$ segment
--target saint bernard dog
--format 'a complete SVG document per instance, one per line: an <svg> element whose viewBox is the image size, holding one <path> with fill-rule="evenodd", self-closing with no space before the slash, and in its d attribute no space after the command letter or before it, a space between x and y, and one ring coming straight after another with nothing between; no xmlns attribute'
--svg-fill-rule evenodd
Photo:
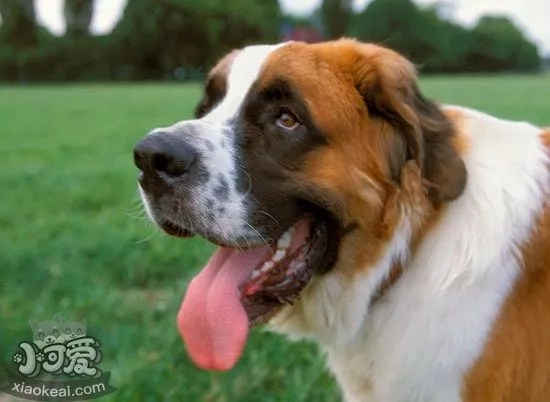
<svg viewBox="0 0 550 402"><path fill-rule="evenodd" d="M320 345L346 401L433 402L550 401L550 132L525 122L508 121L462 107L437 105L419 91L414 66L397 52L375 45L344 39L316 44L292 42L276 45L257 45L235 50L221 60L207 77L204 94L193 119L154 129L133 148L139 175L139 189L150 218L170 235L184 238L197 234L220 247L188 286L176 323L193 361L202 369L229 370L241 356L250 327L261 323L294 339L312 339Z"/></svg>

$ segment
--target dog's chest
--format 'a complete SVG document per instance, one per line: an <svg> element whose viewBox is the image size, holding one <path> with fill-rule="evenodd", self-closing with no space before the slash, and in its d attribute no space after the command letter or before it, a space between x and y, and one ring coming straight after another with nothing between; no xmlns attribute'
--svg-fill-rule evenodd
<svg viewBox="0 0 550 402"><path fill-rule="evenodd" d="M364 342L356 343L357 350L353 346L344 350L329 350L327 357L330 368L337 380L341 389L344 402L461 402L460 387L461 382L459 373L454 373L434 381L437 377L442 377L433 369L427 369L427 360L414 362L415 359L407 356L397 356L390 350L375 350L370 338L366 335ZM359 349L359 345L363 345L363 349Z"/></svg>
<svg viewBox="0 0 550 402"><path fill-rule="evenodd" d="M365 401L388 402L460 402L464 375L468 372L482 352L488 334L505 296L514 280L517 266L513 257L506 253L505 257L496 262L495 269L487 270L486 277L471 281L466 278L458 278L438 289L422 267L413 265L388 293L373 306L363 328L352 341L339 348L327 348L329 365L341 387L346 402Z"/></svg>

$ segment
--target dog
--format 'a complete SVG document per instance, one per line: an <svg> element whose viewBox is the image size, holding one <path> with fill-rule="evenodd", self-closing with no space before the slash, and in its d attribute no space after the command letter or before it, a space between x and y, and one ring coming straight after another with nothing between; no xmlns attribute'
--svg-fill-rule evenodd
<svg viewBox="0 0 550 402"><path fill-rule="evenodd" d="M550 210L548 194L550 183L550 131L524 122L512 122L462 107L435 104L419 91L414 64L393 50L349 39L314 44L296 42L245 47L223 57L207 76L203 98L195 109L195 118L152 130L134 148L135 163L139 169L139 189L149 217L168 234L184 238L198 234L219 247L205 267L189 284L176 322L192 360L202 369L228 370L235 365L243 351L249 327L263 323L293 339L311 339L320 345L346 401L436 402L550 401Z"/></svg>

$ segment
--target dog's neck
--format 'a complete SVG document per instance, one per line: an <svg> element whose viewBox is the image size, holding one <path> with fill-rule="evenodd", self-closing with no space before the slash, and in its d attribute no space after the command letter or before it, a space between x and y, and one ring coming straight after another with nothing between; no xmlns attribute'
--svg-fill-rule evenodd
<svg viewBox="0 0 550 402"><path fill-rule="evenodd" d="M408 257L411 240L410 225L405 221L397 231L373 266L364 268L359 273L356 268L357 259L347 258L339 261L336 268L320 277L314 279L302 293L301 298L295 305L287 307L269 322L273 330L287 334L296 339L305 338L314 340L325 346L338 348L343 347L355 338L360 331L368 314L371 303L376 302L392 285L399 277L400 267L405 265ZM350 247L356 247L359 240L349 239Z"/></svg>
<svg viewBox="0 0 550 402"><path fill-rule="evenodd" d="M372 236L372 229L360 223L358 228L344 240L337 263L332 270L313 280L302 293L301 298L294 306L288 306L270 321L271 327L276 331L285 333L296 339L304 338L314 340L329 348L343 348L359 335L373 305L378 303L394 286L407 268L407 264L414 255L417 246L433 225L442 207L435 208L427 198L418 180L418 176L404 176L401 181L403 185L394 199L391 216L390 232L382 233L376 239ZM409 173L413 175L418 174L414 166ZM380 244L373 246L375 239Z"/></svg>
<svg viewBox="0 0 550 402"><path fill-rule="evenodd" d="M378 300L382 298L391 287L391 286L395 284L401 276L403 271L402 265L396 262L390 269L390 273L386 279L382 281L378 288L372 296L370 302L371 306L375 304Z"/></svg>

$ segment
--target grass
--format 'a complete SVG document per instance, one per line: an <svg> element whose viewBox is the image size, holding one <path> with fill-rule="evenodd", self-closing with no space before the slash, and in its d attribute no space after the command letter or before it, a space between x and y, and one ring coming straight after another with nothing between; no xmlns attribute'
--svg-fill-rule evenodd
<svg viewBox="0 0 550 402"><path fill-rule="evenodd" d="M339 399L339 393L316 346L304 343L290 343L275 335L256 329L252 333L243 358L235 369L228 373L211 374L197 370L187 357L175 327L175 317L188 280L206 259L212 248L201 240L180 241L163 235L146 221L138 199L131 153L132 145L149 129L189 117L201 90L196 85L144 84L140 85L119 85L11 87L0 88L0 305L0 371L7 366L18 342L31 336L28 319L50 319L57 312L74 319L88 319L88 332L101 339L104 358L101 368L112 371L112 382L119 391L104 400L258 401L333 401ZM485 77L431 77L421 82L425 92L437 100L483 109L502 117L531 121L538 124L550 125L550 104L545 94L550 93L550 76L489 76Z"/></svg>

